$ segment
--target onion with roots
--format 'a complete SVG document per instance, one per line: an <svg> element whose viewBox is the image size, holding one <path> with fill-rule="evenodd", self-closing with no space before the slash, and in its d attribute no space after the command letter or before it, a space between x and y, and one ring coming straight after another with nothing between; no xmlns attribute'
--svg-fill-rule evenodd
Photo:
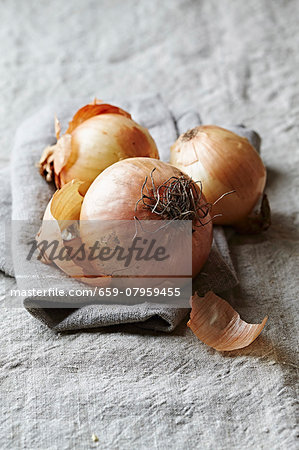
<svg viewBox="0 0 299 450"><path fill-rule="evenodd" d="M193 223L192 244L192 275L196 276L209 256L212 240L212 222L209 212L210 208L199 186L191 180L191 178L180 170L169 164L150 158L131 158L119 162L108 168L98 176L90 187L83 200L80 216L81 224L87 221L121 221L166 220L173 221L190 219ZM176 242L176 253L173 257L173 263L175 267L184 254L186 243L182 234ZM90 241L90 233L85 233L84 225L81 230L82 241L86 242ZM92 235L92 242L96 237L96 231Z"/></svg>
<svg viewBox="0 0 299 450"><path fill-rule="evenodd" d="M187 245L192 246L192 277L196 276L203 266L209 255L212 242L212 220L210 216L210 206L207 202L199 186L188 176L178 169L171 165L152 158L131 158L118 162L106 169L99 175L86 192L86 187L82 182L74 180L55 193L46 211L43 223L38 238L39 242L47 238L49 227L46 222L53 219L57 224L54 235L49 237L56 238L56 233L62 232L68 225L67 221L80 219L80 227L78 235L86 247L91 246L97 241L102 242L107 236L107 231L111 233L111 224L113 220L117 223L118 239L125 238L127 243L133 236L132 230L143 221L150 221L154 224L164 219L169 226L173 222L188 220L192 221L192 236L166 225L167 233L163 234L164 243L175 250L167 263L172 271L172 275L176 275L176 268L188 262ZM109 263L95 262L91 273L88 267L90 279L86 278L86 268L79 266L76 271L77 262L72 260L66 263L62 261L55 264L68 274L88 283L96 284L96 279L92 281L92 277L99 279L99 285L104 284L100 276L111 277L117 268L113 266L114 262ZM151 266L145 263L141 268L141 276L146 276ZM58 236L61 247L66 244ZM45 254L45 262L50 262ZM113 242L109 242L110 246L114 246Z"/></svg>
<svg viewBox="0 0 299 450"><path fill-rule="evenodd" d="M99 174L110 165L120 160L131 157L146 157L159 158L157 147L148 130L135 122L129 113L118 107L95 100L93 104L82 107L74 116L65 134L60 137L60 125L56 118L55 126L57 141L56 145L46 148L43 153L39 162L40 173L50 182L53 178L58 189L73 179L78 179L85 182L87 188Z"/></svg>

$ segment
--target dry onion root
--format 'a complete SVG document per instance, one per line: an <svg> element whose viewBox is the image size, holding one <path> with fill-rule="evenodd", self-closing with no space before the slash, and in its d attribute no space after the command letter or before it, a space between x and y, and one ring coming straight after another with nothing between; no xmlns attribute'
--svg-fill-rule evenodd
<svg viewBox="0 0 299 450"><path fill-rule="evenodd" d="M199 297L196 293L192 298L192 308L189 321L187 325L200 340L209 346L219 351L229 351L243 348L251 344L259 335L263 329L267 320L267 315L260 324L249 324L242 320L237 312L232 308L230 304L210 291L203 297Z"/></svg>
<svg viewBox="0 0 299 450"><path fill-rule="evenodd" d="M142 156L146 157L159 158L158 150L154 141L147 129L134 122L129 113L118 107L95 100L93 104L89 104L81 108L74 116L65 134L60 137L60 124L55 117L55 127L57 141L56 145L46 148L43 153L39 162L40 173L50 182L53 178L58 189L73 179L78 179L87 183L86 188L105 168L118 161L126 158Z"/></svg>
<svg viewBox="0 0 299 450"><path fill-rule="evenodd" d="M266 170L259 155L246 138L241 137L231 131L212 125L195 127L181 135L171 148L171 154L170 163L181 169L194 180L199 180L203 183L205 195L208 201L213 204L213 212L216 218L214 224L233 225L249 232L256 232L265 230L270 224L270 213L269 204L265 198L262 203L263 209L259 215L251 214L256 204L263 194L266 180ZM223 195L230 191L231 195Z"/></svg>

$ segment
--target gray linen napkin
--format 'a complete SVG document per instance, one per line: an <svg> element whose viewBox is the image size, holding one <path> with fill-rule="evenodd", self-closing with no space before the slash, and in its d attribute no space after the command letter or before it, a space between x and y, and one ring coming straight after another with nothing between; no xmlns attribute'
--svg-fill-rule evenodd
<svg viewBox="0 0 299 450"><path fill-rule="evenodd" d="M9 170L0 170L0 180L1 198L0 202L1 220L5 221L11 216L14 221L30 221L35 229L39 228L45 208L54 190L53 186L48 184L41 178L35 165L44 147L55 142L53 120L55 112L65 128L75 110L85 102L79 101L69 101L62 106L48 105L21 125L17 131L11 164L12 211L10 207ZM181 309L146 303L135 305L90 305L77 308L41 308L39 302L32 298L24 300L25 307L34 316L56 331L61 331L96 327L124 323L135 323L144 328L166 331L171 331L186 315L189 309ZM167 161L169 157L169 148L179 134L201 123L199 117L196 113L188 111L175 118L164 104L159 96L136 98L129 102L112 102L130 111L134 119L149 129L157 144L162 160ZM237 278L231 261L225 236L221 227L215 227L213 245L210 256L201 273L194 282L194 288L202 294L211 289L218 293L229 290L237 284ZM0 234L0 269L12 277L21 259L20 255L25 254L25 242L30 236L23 235L13 236L14 241L12 258L9 251L5 250L4 235L3 230ZM259 138L256 133L241 126L237 126L232 130L248 138L254 145L259 146ZM44 271L46 276L56 268L39 264L38 269L39 273ZM24 285L24 280L21 280L16 270L17 283Z"/></svg>

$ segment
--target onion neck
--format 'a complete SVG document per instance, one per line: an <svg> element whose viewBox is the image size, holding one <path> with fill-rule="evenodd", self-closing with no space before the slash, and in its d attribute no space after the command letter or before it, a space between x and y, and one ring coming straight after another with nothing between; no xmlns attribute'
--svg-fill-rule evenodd
<svg viewBox="0 0 299 450"><path fill-rule="evenodd" d="M55 149L56 145L46 147L42 154L42 155L38 164L38 167L41 175L45 178L47 182L51 182L53 180L54 174L54 161Z"/></svg>
<svg viewBox="0 0 299 450"><path fill-rule="evenodd" d="M184 142L187 142L195 138L197 135L199 131L199 127L196 127L187 131L181 136L181 140Z"/></svg>

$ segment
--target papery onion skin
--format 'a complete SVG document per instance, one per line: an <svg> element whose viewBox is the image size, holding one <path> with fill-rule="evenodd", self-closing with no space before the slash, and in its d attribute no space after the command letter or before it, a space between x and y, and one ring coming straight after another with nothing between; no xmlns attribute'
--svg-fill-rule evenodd
<svg viewBox="0 0 299 450"><path fill-rule="evenodd" d="M259 336L265 325L268 318L267 315L260 324L250 324L242 320L239 315L228 302L209 291L204 297L200 297L196 294L191 298L192 308L190 315L190 319L187 325L200 340L209 346L219 351L228 351L240 349L248 346Z"/></svg>
<svg viewBox="0 0 299 450"><path fill-rule="evenodd" d="M146 177L149 179L152 171L154 168L153 176L155 185L159 186L172 176L190 178L180 170L173 166L164 162L150 158L131 158L116 163L109 167L98 176L92 184L86 194L82 205L80 217L80 221L103 220L118 220L116 221L128 220L133 221L135 216L140 220L159 220L161 217L144 208L140 202L135 211L136 205L141 195L141 189ZM207 259L210 252L212 240L212 223L210 215L208 213L204 220L205 225L196 227L192 235L192 272L193 276L198 274ZM201 199L201 206L206 203L203 193ZM81 239L85 242L88 241L88 236L83 235ZM197 189L199 193L199 187L195 185ZM184 251L183 245L181 251Z"/></svg>
<svg viewBox="0 0 299 450"><path fill-rule="evenodd" d="M212 209L213 216L222 215L213 220L214 224L233 225L245 219L253 209L264 190L266 179L266 170L259 155L246 138L241 137L230 131L214 125L206 125L197 127L181 135L171 148L170 163L184 171L195 181L201 180L206 198L210 203L214 203L224 194L231 191L236 192L226 196L214 205Z"/></svg>
<svg viewBox="0 0 299 450"><path fill-rule="evenodd" d="M44 242L50 243L58 242L58 251L60 251L64 246L62 235L63 230L67 227L69 223L79 219L81 207L83 201L83 197L80 193L80 187L84 184L78 180L74 180L67 185L66 185L60 190L55 192L48 204L45 211L41 227L36 237L37 244L40 245ZM83 270L79 267L71 260L60 260L59 258L55 260L55 264L66 273L71 276L79 275L83 276ZM42 262L48 264L52 264L53 262L50 257L51 249L51 244L48 251L43 252Z"/></svg>
<svg viewBox="0 0 299 450"><path fill-rule="evenodd" d="M56 254L63 251L66 246L71 246L74 253L82 244L80 237L75 237L71 240L65 243L62 237L62 233L68 226L72 224L80 218L80 213L85 190L85 183L78 180L72 180L61 189L55 192L47 206L44 215L41 227L36 237L36 241L40 249L42 249L42 242L49 244L57 242L58 244ZM110 277L104 276L90 277L91 270L86 260L80 263L76 260L72 259L57 258L53 261L50 256L51 256L52 245L47 249L43 252L41 261L46 264L54 264L67 275L87 284L100 287L104 287L109 285L111 281Z"/></svg>
<svg viewBox="0 0 299 450"><path fill-rule="evenodd" d="M40 171L49 181L54 177L56 186L60 188L73 179L78 179L89 184L106 168L117 161L130 157L142 156L146 157L159 158L159 154L155 143L147 129L136 123L126 111L112 105L99 103L84 106L78 111L69 125L67 132L60 137L59 125L56 120L56 132L58 139L57 145L45 149L40 161Z"/></svg>

